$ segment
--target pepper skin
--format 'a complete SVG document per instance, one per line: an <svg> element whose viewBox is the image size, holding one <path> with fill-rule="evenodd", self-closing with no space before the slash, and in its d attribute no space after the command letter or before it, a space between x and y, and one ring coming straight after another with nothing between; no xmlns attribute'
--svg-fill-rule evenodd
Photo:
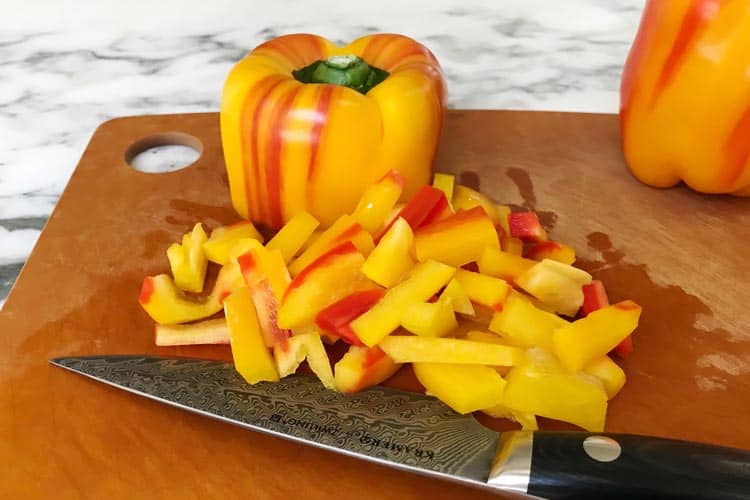
<svg viewBox="0 0 750 500"><path fill-rule="evenodd" d="M642 18L639 31L625 65L621 85L621 139L625 158L635 176L646 184L658 187L668 187L683 181L694 190L706 193L728 193L745 196L750 195L750 0L649 0Z"/></svg>
<svg viewBox="0 0 750 500"><path fill-rule="evenodd" d="M306 210L327 227L342 214L353 211L364 190L394 168L405 180L403 199L409 199L430 180L433 161L442 125L445 106L445 84L439 64L429 50L410 38L393 34L369 35L341 48L316 35L296 34L276 38L260 45L234 67L226 80L221 101L221 134L233 206L241 216L275 229L299 212ZM360 71L363 60L375 74L388 76L364 93L362 87L346 87L339 77L339 64L355 59L351 70ZM316 78L319 73L306 70L318 61L337 76L328 83L303 83L294 77Z"/></svg>

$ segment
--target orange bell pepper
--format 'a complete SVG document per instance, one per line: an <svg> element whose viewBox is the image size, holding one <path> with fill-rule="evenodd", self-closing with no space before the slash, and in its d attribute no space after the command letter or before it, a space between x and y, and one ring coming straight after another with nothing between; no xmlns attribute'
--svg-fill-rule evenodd
<svg viewBox="0 0 750 500"><path fill-rule="evenodd" d="M746 196L750 195L750 83L748 75L750 60L750 18L747 14L750 5L747 0L650 0L646 6L638 33L625 65L621 85L621 139L625 157L634 175L647 184L659 187L668 187L683 181L693 189L708 193L729 193Z"/></svg>
<svg viewBox="0 0 750 500"><path fill-rule="evenodd" d="M233 206L241 215L276 229L297 212L307 210L327 227L343 213L350 213L367 187L392 169L398 170L405 180L404 198L408 198L429 181L445 108L445 84L439 63L428 49L408 37L392 34L369 35L340 48L318 35L294 34L271 39L257 47L231 70L224 87L220 115L222 140Z"/></svg>

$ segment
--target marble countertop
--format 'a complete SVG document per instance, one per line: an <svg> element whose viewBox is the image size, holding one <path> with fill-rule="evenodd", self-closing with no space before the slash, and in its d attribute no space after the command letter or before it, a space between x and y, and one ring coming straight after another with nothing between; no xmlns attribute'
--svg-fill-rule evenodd
<svg viewBox="0 0 750 500"><path fill-rule="evenodd" d="M341 43L371 32L400 32L420 40L431 48L443 66L448 84L449 104L452 108L526 109L617 112L620 73L645 0L462 0L383 0L373 3L350 3L343 7L334 0L302 2L279 0L272 2L218 0L211 2L164 0L160 2L104 0L84 0L74 3L24 0L0 16L0 276L0 303L5 299L97 124L110 118L125 115L217 111L221 87L230 66L261 41L284 33L314 32Z"/></svg>

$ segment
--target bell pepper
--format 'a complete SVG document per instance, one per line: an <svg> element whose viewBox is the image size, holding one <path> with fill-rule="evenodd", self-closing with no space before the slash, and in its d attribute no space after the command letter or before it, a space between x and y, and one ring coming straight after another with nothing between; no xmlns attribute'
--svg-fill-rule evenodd
<svg viewBox="0 0 750 500"><path fill-rule="evenodd" d="M340 217L314 240L298 257L289 263L288 269L292 276L296 276L306 267L322 255L327 252L343 243L350 241L363 255L368 256L374 247L373 237L351 216L346 214Z"/></svg>
<svg viewBox="0 0 750 500"><path fill-rule="evenodd" d="M183 236L181 243L173 243L166 251L175 285L182 290L193 292L202 292L208 262L202 246L207 240L207 236L201 224L197 223L191 231Z"/></svg>
<svg viewBox="0 0 750 500"><path fill-rule="evenodd" d="M414 247L414 235L410 225L400 216L383 236L367 258L362 268L362 272L371 280L385 287L392 287L409 271L413 268L416 263Z"/></svg>
<svg viewBox="0 0 750 500"><path fill-rule="evenodd" d="M545 305L566 316L575 316L583 302L583 296L582 287L591 282L592 278L588 273L580 269L549 259L544 259L517 278L515 282L519 287L538 299Z"/></svg>
<svg viewBox="0 0 750 500"><path fill-rule="evenodd" d="M503 251L496 247L489 246L485 248L477 262L478 268L481 273L511 281L513 281L534 266L537 263L533 260L508 253Z"/></svg>
<svg viewBox="0 0 750 500"><path fill-rule="evenodd" d="M463 339L415 336L387 336L377 345L396 362L465 364L499 366L516 366L522 364L525 358L524 352L520 348L498 344L491 344Z"/></svg>
<svg viewBox="0 0 750 500"><path fill-rule="evenodd" d="M365 259L351 242L346 242L324 254L296 275L286 290L280 304L278 319L278 327L293 329L311 326L320 311L354 292L375 287L360 271Z"/></svg>
<svg viewBox="0 0 750 500"><path fill-rule="evenodd" d="M457 269L455 279L472 302L482 305L496 311L502 310L504 301L511 289L510 285L502 279L463 269Z"/></svg>
<svg viewBox="0 0 750 500"><path fill-rule="evenodd" d="M396 363L377 347L370 348L353 345L336 364L334 368L334 377L335 387L337 391L349 394L357 392L365 388L379 384L389 378L400 368L401 364Z"/></svg>
<svg viewBox="0 0 750 500"><path fill-rule="evenodd" d="M403 191L404 183L403 177L397 172L392 170L377 182L365 190L354 211L352 216L362 227L373 235L377 235L389 219L391 213L400 198Z"/></svg>
<svg viewBox="0 0 750 500"><path fill-rule="evenodd" d="M584 301L581 309L581 313L584 317L596 310L601 309L610 305L605 287L600 280L593 280L589 285L584 285L583 290ZM625 359L632 353L633 349L632 335L629 335L624 339L611 351L621 359Z"/></svg>
<svg viewBox="0 0 750 500"><path fill-rule="evenodd" d="M278 381L279 377L273 357L265 344L258 317L248 288L242 287L234 292L224 301L225 319L231 335L231 347L235 368L249 384L254 384L261 381Z"/></svg>
<svg viewBox="0 0 750 500"><path fill-rule="evenodd" d="M226 344L230 343L230 333L224 318L206 320L194 323L173 325L171 324L162 325L158 324L155 327L155 345L160 346L198 345L207 344Z"/></svg>
<svg viewBox="0 0 750 500"><path fill-rule="evenodd" d="M428 393L435 396L457 412L464 414L502 404L506 382L495 370L487 366L438 363L414 363L413 368L416 377Z"/></svg>
<svg viewBox="0 0 750 500"><path fill-rule="evenodd" d="M505 252L519 257L523 255L523 241L520 239L509 236L509 235L502 239L501 244L501 249Z"/></svg>
<svg viewBox="0 0 750 500"><path fill-rule="evenodd" d="M576 259L575 250L571 247L567 245L553 241L547 241L534 244L524 252L524 258L539 261L549 259L569 265L572 265Z"/></svg>
<svg viewBox="0 0 750 500"><path fill-rule="evenodd" d="M304 211L297 214L286 223L266 245L266 248L270 250L278 250L284 259L285 263L289 263L309 239L319 225L319 221L307 212Z"/></svg>
<svg viewBox="0 0 750 500"><path fill-rule="evenodd" d="M420 336L441 337L446 335L453 331L458 325L450 298L443 298L433 302L425 302L413 304L406 310L401 321L401 326L413 333Z"/></svg>
<svg viewBox="0 0 750 500"><path fill-rule="evenodd" d="M592 432L603 432L608 400L607 394L601 383L587 375L561 373L537 368L529 365L512 368L506 378L506 384L502 404L514 411L532 414L572 423Z"/></svg>
<svg viewBox="0 0 750 500"><path fill-rule="evenodd" d="M403 218L414 231L431 223L442 219L451 215L453 212L443 191L432 186L425 186L419 190L398 213L377 239L389 230L391 225L399 218Z"/></svg>
<svg viewBox="0 0 750 500"><path fill-rule="evenodd" d="M415 232L415 247L417 259L421 262L432 259L454 266L461 266L475 261L479 258L486 247L494 247L499 248L500 244L493 222L480 206L455 214L419 228Z"/></svg>
<svg viewBox="0 0 750 500"><path fill-rule="evenodd" d="M378 303L351 323L351 329L364 344L371 347L377 344L385 337L398 328L406 309L412 304L426 301L442 288L455 275L456 269L436 261L431 260L417 265L405 279L388 291Z"/></svg>
<svg viewBox="0 0 750 500"><path fill-rule="evenodd" d="M222 141L233 205L240 215L276 229L297 212L307 210L327 227L341 215L352 211L366 188L392 169L398 170L405 180L404 195L408 199L429 181L445 108L445 85L439 63L428 49L408 37L392 34L367 35L344 47L338 47L322 37L303 33L275 38L260 45L233 67L224 85L220 116Z"/></svg>
<svg viewBox="0 0 750 500"><path fill-rule="evenodd" d="M316 325L325 331L339 336L345 341L350 344L360 346L364 345L352 331L350 325L352 321L371 308L381 299L385 292L381 289L377 288L355 292L345 297L323 309L316 315L315 321Z"/></svg>
<svg viewBox="0 0 750 500"><path fill-rule="evenodd" d="M222 265L226 264L229 259L229 253L232 248L239 240L250 238L263 243L264 239L251 222L247 221L243 221L229 226L216 227L211 233L207 241L203 243L203 250L209 261Z"/></svg>
<svg viewBox="0 0 750 500"><path fill-rule="evenodd" d="M453 310L457 313L468 316L475 316L476 313L469 297L458 282L454 277L443 290L439 298L441 300L450 300Z"/></svg>
<svg viewBox="0 0 750 500"><path fill-rule="evenodd" d="M592 361L585 366L582 372L597 377L603 383L609 399L612 399L620 390L624 385L626 381L626 375L622 368L617 365L610 357L605 355Z"/></svg>
<svg viewBox="0 0 750 500"><path fill-rule="evenodd" d="M621 107L620 116L622 148L629 167L638 179L652 186L669 187L682 181L695 190L707 193L728 193L745 196L750 195L750 82L748 75L750 60L750 20L747 0L649 0L642 17L639 30L624 68L621 84Z"/></svg>
<svg viewBox="0 0 750 500"><path fill-rule="evenodd" d="M547 241L548 237L535 212L515 212L508 215L508 223L509 233L511 237L520 239L524 242L533 242L535 243Z"/></svg>
<svg viewBox="0 0 750 500"><path fill-rule="evenodd" d="M633 302L628 300L595 311L583 318L556 330L553 335L554 352L560 360L565 368L572 372L579 371L592 361L605 355L636 329L641 312L641 307Z"/></svg>
<svg viewBox="0 0 750 500"><path fill-rule="evenodd" d="M287 349L282 349L274 346L274 356L278 372L280 377L285 377L294 373L302 362L306 360L310 368L326 388L334 390L334 377L328 356L320 336L317 332L312 331L296 335L289 339L289 345Z"/></svg>
<svg viewBox="0 0 750 500"><path fill-rule="evenodd" d="M502 336L509 344L524 347L533 347L538 346L550 351L553 349L553 334L555 330L569 324L566 320L552 313L537 308L528 300L515 291L510 294L503 305L502 311L494 314L489 326L490 330Z"/></svg>
<svg viewBox="0 0 750 500"><path fill-rule="evenodd" d="M441 190L445 194L446 198L449 202L453 199L453 195L455 179L453 175L440 173L435 173L433 179L432 186L436 188Z"/></svg>

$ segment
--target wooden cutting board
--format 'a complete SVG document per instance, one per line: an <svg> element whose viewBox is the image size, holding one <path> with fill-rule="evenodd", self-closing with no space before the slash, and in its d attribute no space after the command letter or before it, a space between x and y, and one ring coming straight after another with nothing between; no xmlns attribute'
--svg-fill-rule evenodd
<svg viewBox="0 0 750 500"><path fill-rule="evenodd" d="M141 353L230 359L227 347L157 348L153 345L153 324L136 302L143 276L167 271L165 248L199 220L212 227L238 220L230 205L220 143L217 113L119 118L98 128L0 314L0 489L7 498L321 498L448 498L470 493L465 487L409 474L251 432L139 398L47 365L48 357L108 353ZM642 433L750 448L750 266L746 258L750 235L750 199L702 196L683 188L656 190L641 185L628 173L619 150L617 117L610 115L490 111L451 111L447 121L437 166L499 201L537 210L554 238L575 246L580 265L605 282L612 300L632 298L644 307L641 325L634 335L635 353L623 363L629 383L611 404L606 429L610 431ZM166 174L143 174L128 167L125 156L176 131L194 136L203 156L190 168ZM392 382L400 387L417 387L407 370Z"/></svg>

